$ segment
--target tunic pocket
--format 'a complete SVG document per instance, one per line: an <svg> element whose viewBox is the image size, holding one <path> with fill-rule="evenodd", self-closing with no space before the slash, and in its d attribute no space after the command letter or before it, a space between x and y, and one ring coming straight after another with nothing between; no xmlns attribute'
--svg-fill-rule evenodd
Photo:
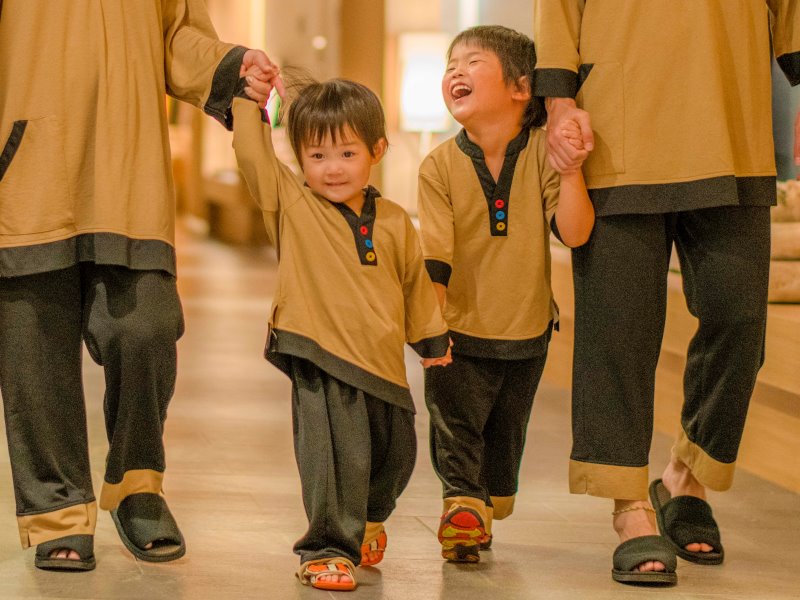
<svg viewBox="0 0 800 600"><path fill-rule="evenodd" d="M73 223L73 212L70 197L63 146L63 132L59 121L55 116L36 119L15 121L0 155L0 235L26 235L49 232L65 228Z"/></svg>
<svg viewBox="0 0 800 600"><path fill-rule="evenodd" d="M577 105L587 111L591 119L595 142L595 148L589 155L584 165L585 176L612 174L625 172L624 142L625 130L624 81L623 65L616 62L581 65L581 70L585 77L576 97Z"/></svg>

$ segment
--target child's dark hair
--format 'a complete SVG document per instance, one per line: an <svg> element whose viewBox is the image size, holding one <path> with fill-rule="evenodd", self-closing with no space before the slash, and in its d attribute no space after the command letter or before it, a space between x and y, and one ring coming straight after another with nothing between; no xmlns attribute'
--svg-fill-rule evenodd
<svg viewBox="0 0 800 600"><path fill-rule="evenodd" d="M459 44L473 45L496 54L501 64L504 79L507 84L512 83L518 84L521 77L525 77L527 85L531 93L531 98L524 113L522 127L527 128L542 126L546 121L547 116L543 99L534 95L533 90L534 70L536 63L536 55L534 43L528 36L507 27L496 25L476 26L465 30L458 34L451 43L447 52L448 61L454 48Z"/></svg>
<svg viewBox="0 0 800 600"><path fill-rule="evenodd" d="M290 98L285 120L289 139L296 157L302 165L301 152L303 145L317 145L329 134L334 143L341 137L346 128L350 128L356 136L364 142L373 157L376 144L382 139L386 139L385 118L380 101L376 94L362 84L347 79L333 79L323 82L317 81L307 75L301 75L298 70L291 69L286 79Z"/></svg>

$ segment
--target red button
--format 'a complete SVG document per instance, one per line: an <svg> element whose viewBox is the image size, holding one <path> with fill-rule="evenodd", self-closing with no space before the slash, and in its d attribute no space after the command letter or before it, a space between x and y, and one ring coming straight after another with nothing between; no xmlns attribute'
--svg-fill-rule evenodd
<svg viewBox="0 0 800 600"><path fill-rule="evenodd" d="M367 235L369 231L367 227L365 226L361 226L360 229L360 233L363 235Z"/></svg>
<svg viewBox="0 0 800 600"><path fill-rule="evenodd" d="M500 199L497 199L495 203L496 208L500 209L504 207L505 205L505 204L504 200Z"/></svg>

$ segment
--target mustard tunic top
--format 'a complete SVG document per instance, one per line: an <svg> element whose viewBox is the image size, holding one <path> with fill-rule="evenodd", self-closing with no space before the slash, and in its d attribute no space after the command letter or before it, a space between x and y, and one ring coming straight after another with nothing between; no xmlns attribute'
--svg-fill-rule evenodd
<svg viewBox="0 0 800 600"><path fill-rule="evenodd" d="M470 140L464 130L432 151L421 164L419 176L419 215L425 259L431 278L447 287L445 315L454 342L453 351L471 356L506 359L524 359L543 354L546 350L552 322L557 321L557 311L550 285L550 224L558 202L560 178L547 162L544 131L537 128L523 131L509 143L498 181L494 180L486 165L482 150Z"/></svg>
<svg viewBox="0 0 800 600"><path fill-rule="evenodd" d="M770 57L774 54L793 86L800 83L800 0L647 0L535 0L535 38L538 59L533 92L544 97L575 97L577 104L590 113L596 146L584 164L584 175L598 215L669 212L728 205L772 205L776 200L774 151L772 134Z"/></svg>
<svg viewBox="0 0 800 600"><path fill-rule="evenodd" d="M24 275L65 268L82 261L175 272L174 243L175 206L169 146L165 93L194 105L230 126L230 105L237 83L242 57L246 49L218 41L202 0L1 0L0 5L0 277Z"/></svg>
<svg viewBox="0 0 800 600"><path fill-rule="evenodd" d="M443 357L449 345L448 331L426 270L418 237L409 217L400 206L380 196L376 189L368 187L360 216L342 204L332 203L300 183L293 173L275 157L269 126L261 121L263 114L254 102L237 98L233 103L234 147L245 181L262 210L267 229L278 251L280 270L269 322L270 331L266 351L267 358L288 374L291 356L307 359L336 378L382 400L414 411L405 369L404 345L407 341L422 357Z"/></svg>

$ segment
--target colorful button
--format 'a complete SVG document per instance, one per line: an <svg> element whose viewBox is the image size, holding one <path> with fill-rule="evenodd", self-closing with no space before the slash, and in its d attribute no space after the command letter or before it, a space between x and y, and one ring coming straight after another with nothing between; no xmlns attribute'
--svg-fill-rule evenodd
<svg viewBox="0 0 800 600"><path fill-rule="evenodd" d="M505 205L505 204L504 200L500 199L499 199L495 201L495 207L498 209L502 209Z"/></svg>
<svg viewBox="0 0 800 600"><path fill-rule="evenodd" d="M360 228L360 233L363 235L367 235L369 232L367 226L363 225Z"/></svg>
<svg viewBox="0 0 800 600"><path fill-rule="evenodd" d="M504 231L506 228L506 224L503 222L498 222L496 225L496 229L499 231Z"/></svg>
<svg viewBox="0 0 800 600"><path fill-rule="evenodd" d="M372 249L373 248L373 244L372 240L368 239L365 242L366 247L370 249Z"/></svg>
<svg viewBox="0 0 800 600"><path fill-rule="evenodd" d="M495 215L497 220L501 220L505 219L506 215L504 211L497 211L496 215Z"/></svg>
<svg viewBox="0 0 800 600"><path fill-rule="evenodd" d="M366 260L369 262L374 262L376 258L376 256L374 252L367 252L365 256Z"/></svg>

